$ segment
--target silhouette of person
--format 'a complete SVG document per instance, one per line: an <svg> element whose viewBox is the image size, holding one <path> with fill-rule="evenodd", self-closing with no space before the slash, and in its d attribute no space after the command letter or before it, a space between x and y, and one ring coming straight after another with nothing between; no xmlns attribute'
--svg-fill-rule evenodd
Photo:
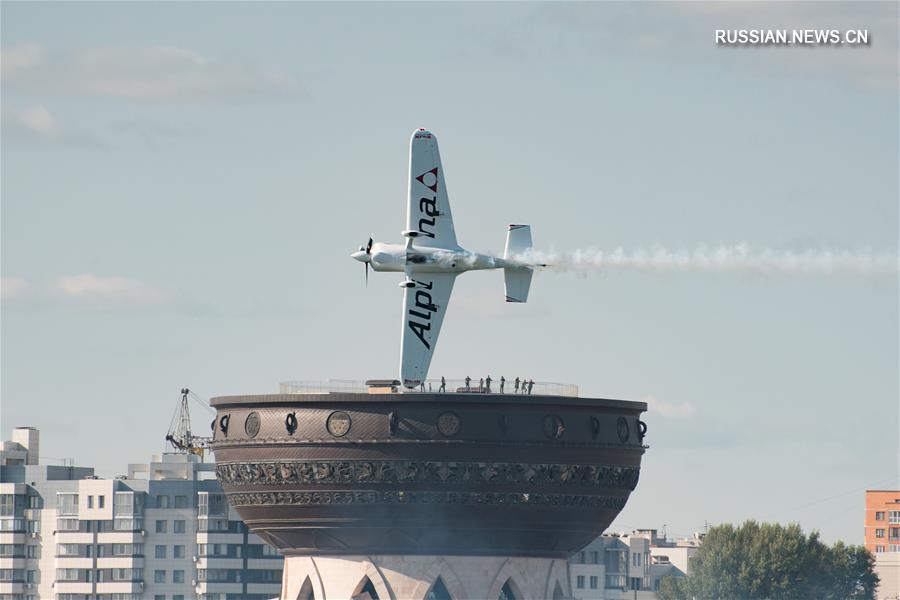
<svg viewBox="0 0 900 600"><path fill-rule="evenodd" d="M446 392L446 381L443 375L441 378L441 385L438 391L442 393Z"/></svg>
<svg viewBox="0 0 900 600"><path fill-rule="evenodd" d="M506 381L504 376L501 376L500 383L500 394L503 394L504 392L505 381Z"/></svg>
<svg viewBox="0 0 900 600"><path fill-rule="evenodd" d="M520 378L516 377L514 381L514 393L519 393Z"/></svg>
<svg viewBox="0 0 900 600"><path fill-rule="evenodd" d="M492 378L488 375L485 380L486 387L486 391L487 393L491 393L491 388Z"/></svg>
<svg viewBox="0 0 900 600"><path fill-rule="evenodd" d="M528 394L531 395L532 393L534 383L533 379L529 381L528 386Z"/></svg>
<svg viewBox="0 0 900 600"><path fill-rule="evenodd" d="M421 392L425 392L425 382L423 381L421 382L420 383L420 390Z"/></svg>
<svg viewBox="0 0 900 600"><path fill-rule="evenodd" d="M428 384L428 392L431 393L432 391L432 384L430 381Z"/></svg>
<svg viewBox="0 0 900 600"><path fill-rule="evenodd" d="M479 392L482 392L484 388L484 378L480 378L479 385L479 389L478 387Z"/></svg>
<svg viewBox="0 0 900 600"><path fill-rule="evenodd" d="M468 376L466 376L465 379L465 386L468 391L470 387L471 378Z"/></svg>

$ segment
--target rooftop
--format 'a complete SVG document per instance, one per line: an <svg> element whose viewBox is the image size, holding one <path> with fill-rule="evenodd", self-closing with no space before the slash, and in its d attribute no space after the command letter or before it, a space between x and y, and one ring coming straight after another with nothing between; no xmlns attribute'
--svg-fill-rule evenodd
<svg viewBox="0 0 900 600"><path fill-rule="evenodd" d="M488 376L478 377L455 379L429 379L424 381L421 387L413 390L401 390L400 382L395 380L347 380L339 379L317 380L299 380L280 382L279 393L286 394L368 393L375 394L403 391L403 393L476 393L496 395L531 395L579 397L578 385L552 382L524 381L520 378L517 384L516 378L507 378L501 383L501 375L487 381Z"/></svg>

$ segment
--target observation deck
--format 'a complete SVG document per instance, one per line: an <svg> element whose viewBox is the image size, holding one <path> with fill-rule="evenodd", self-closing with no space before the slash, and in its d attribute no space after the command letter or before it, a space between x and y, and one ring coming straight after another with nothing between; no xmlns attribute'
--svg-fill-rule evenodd
<svg viewBox="0 0 900 600"><path fill-rule="evenodd" d="M285 382L279 394L217 397L210 402L217 411L213 442L217 476L228 498L251 530L287 555L469 555L567 557L604 531L623 507L638 481L646 428L639 418L647 405L641 402L579 397L576 386L535 382L530 393L512 393L508 379L502 395L497 377L489 392L475 381L447 380L446 393L437 392L440 380L426 381L424 391L396 392L383 382Z"/></svg>

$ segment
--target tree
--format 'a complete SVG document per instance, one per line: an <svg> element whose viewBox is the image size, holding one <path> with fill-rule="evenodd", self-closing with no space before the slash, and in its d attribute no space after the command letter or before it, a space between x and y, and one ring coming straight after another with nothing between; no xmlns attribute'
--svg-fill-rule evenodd
<svg viewBox="0 0 900 600"><path fill-rule="evenodd" d="M874 572L874 558L863 546L846 546L841 541L830 547L820 541L818 531L806 536L797 524L782 525L749 520L739 527L727 524L711 528L690 563L690 575L682 582L669 583L664 600L694 597L698 599L740 598L750 600L789 600L811 599L836 600L843 599L862 600L873 598L878 579Z"/></svg>
<svg viewBox="0 0 900 600"><path fill-rule="evenodd" d="M660 579L659 588L657 591L657 595L660 600L690 600L686 590L685 581L684 577L669 575L665 575Z"/></svg>

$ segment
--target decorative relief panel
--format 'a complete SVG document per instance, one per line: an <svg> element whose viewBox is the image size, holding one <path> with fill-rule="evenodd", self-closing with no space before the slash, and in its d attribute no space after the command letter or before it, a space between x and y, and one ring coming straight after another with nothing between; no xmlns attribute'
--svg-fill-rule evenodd
<svg viewBox="0 0 900 600"><path fill-rule="evenodd" d="M621 510L627 501L626 497L599 496L568 494L501 493L459 492L360 491L330 492L267 492L233 493L226 494L233 506L273 505L343 505L366 504L424 504L473 506L478 505L492 506L496 505L547 506L565 508L587 508Z"/></svg>
<svg viewBox="0 0 900 600"><path fill-rule="evenodd" d="M398 484L421 483L446 484L526 484L539 485L554 484L595 488L624 488L632 490L636 487L639 476L639 467L582 465L429 461L281 461L277 462L246 462L217 464L216 475L222 484L237 485L330 484L340 483L349 484Z"/></svg>

